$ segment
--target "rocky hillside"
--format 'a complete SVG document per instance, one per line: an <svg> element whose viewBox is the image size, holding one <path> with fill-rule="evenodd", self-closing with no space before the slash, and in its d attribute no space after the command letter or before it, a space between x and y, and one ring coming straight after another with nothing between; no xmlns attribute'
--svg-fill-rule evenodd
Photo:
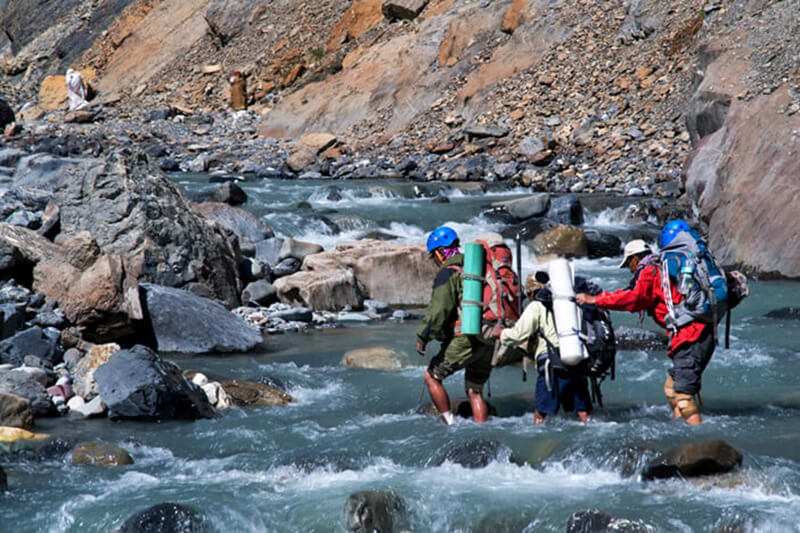
<svg viewBox="0 0 800 533"><path fill-rule="evenodd" d="M272 0L109 0L89 3L69 0L48 3L47 17L41 17L38 4L22 0L0 1L0 90L18 110L25 103L44 105L49 90L44 76L63 73L67 67L80 68L92 78L98 101L116 110L120 119L140 120L151 110L168 107L209 114L229 107L228 73L237 69L247 75L249 106L260 114L260 135L294 140L309 132L335 133L345 151L379 150L398 160L407 155L428 154L440 161L485 157L539 167L543 172L517 174L523 184L542 190L583 192L609 190L675 195L684 190L689 153L725 125L730 115L740 117L736 131L755 137L752 128L769 128L765 113L778 112L785 132L777 136L776 158L787 157L783 144L796 139L800 83L800 11L795 1L631 0L381 0L334 1ZM747 184L708 193L725 185L708 174L737 176L738 150L764 153L743 138L738 144L728 136L723 147L731 154L728 165L705 164L707 157L694 158L688 192L721 240L735 234L736 241L716 243L727 261L744 263L753 269L800 277L800 251L794 249L778 268L767 265L778 252L772 244L767 259L755 261L748 254L766 251L753 243L773 222L771 202L752 194L753 207L723 199L739 197ZM774 165L774 183L783 183L796 167L796 159ZM764 225L741 221L732 213L763 208ZM796 191L790 186L783 200L797 202ZM741 117L756 115L764 122L757 125ZM753 165L739 172L753 180ZM693 178L700 165L705 171L703 178ZM771 110L756 111L769 99Z"/></svg>

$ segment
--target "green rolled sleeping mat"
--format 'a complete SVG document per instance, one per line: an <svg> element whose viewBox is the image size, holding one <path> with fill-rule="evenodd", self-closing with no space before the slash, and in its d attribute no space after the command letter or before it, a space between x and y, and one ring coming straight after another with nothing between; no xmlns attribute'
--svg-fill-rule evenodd
<svg viewBox="0 0 800 533"><path fill-rule="evenodd" d="M465 335L479 335L481 331L482 300L485 271L485 253L483 245L474 242L466 244L465 249L463 277L462 317L461 332Z"/></svg>

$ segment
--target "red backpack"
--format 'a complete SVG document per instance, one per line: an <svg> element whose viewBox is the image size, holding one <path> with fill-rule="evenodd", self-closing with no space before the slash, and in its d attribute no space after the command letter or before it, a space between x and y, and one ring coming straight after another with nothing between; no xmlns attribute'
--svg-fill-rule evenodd
<svg viewBox="0 0 800 533"><path fill-rule="evenodd" d="M484 309L482 320L487 321L494 321L498 320L517 321L520 315L519 304L520 285L518 276L512 267L513 262L511 250L503 243L493 246L482 240L476 240L475 242L482 244L485 252L485 282L482 298Z"/></svg>

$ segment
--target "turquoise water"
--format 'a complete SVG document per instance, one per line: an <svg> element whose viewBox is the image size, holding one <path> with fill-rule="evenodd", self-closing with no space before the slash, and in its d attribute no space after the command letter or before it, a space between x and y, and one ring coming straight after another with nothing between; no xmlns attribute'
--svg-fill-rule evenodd
<svg viewBox="0 0 800 533"><path fill-rule="evenodd" d="M664 352L619 352L616 380L603 383L605 405L586 426L563 414L538 427L532 425L533 379L523 384L519 367L497 368L491 378L492 403L501 414L482 426L463 419L450 428L420 411L429 403L421 380L427 361L413 350L415 323L382 323L269 337L265 352L174 359L179 365L225 376L278 381L295 399L289 406L229 410L219 419L193 422L143 423L39 419L37 429L75 441L101 439L118 444L132 454L134 465L110 469L78 467L61 460L35 462L14 458L1 459L11 491L0 497L0 531L104 532L119 527L130 514L164 501L188 504L203 512L211 531L344 531L343 506L348 494L365 489L392 489L405 501L409 531L563 531L570 514L596 506L616 516L645 521L659 531L708 531L732 516L747 520L747 531L800 531L800 373L799 322L765 320L766 311L798 304L799 282L751 282L752 295L735 310L730 350L718 349L703 377L704 425L696 429L670 419L661 388L669 362ZM458 192L441 212L431 213L429 201L400 195L359 206L357 199L338 203L338 212L358 212L375 227L385 229L397 224L407 229L403 239L415 240L439 222L455 222L464 233L483 230L478 212L486 198ZM634 471L658 451L682 442L720 438L744 454L743 467L735 473L707 479L642 482ZM247 191L264 197L256 207L284 234L336 242L337 235L315 235L313 226L300 220L290 229L281 229L278 213L297 197L312 197L321 185L274 181ZM469 469L448 462L433 467L436 458L456 443L479 437L499 441L507 450L483 469ZM377 345L393 347L404 354L405 367L396 372L342 368L339 361L346 350ZM576 269L610 289L623 286L628 278L613 259L576 261ZM591 213L588 224L616 232L629 231L618 209ZM463 397L463 373L444 382L453 398ZM615 325L638 326L636 315L615 313ZM375 184L347 183L356 199ZM533 255L525 252L526 272L535 268ZM496 191L497 197L510 198L515 193Z"/></svg>

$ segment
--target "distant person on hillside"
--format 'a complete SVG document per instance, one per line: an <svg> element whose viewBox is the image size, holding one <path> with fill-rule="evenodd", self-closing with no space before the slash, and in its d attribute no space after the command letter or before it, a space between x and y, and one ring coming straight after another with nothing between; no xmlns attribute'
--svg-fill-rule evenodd
<svg viewBox="0 0 800 533"><path fill-rule="evenodd" d="M454 419L448 394L441 381L461 369L465 369L465 387L475 423L488 421L488 407L482 396L483 387L491 374L492 347L472 335L461 335L457 324L462 297L462 274L464 258L459 249L459 239L455 231L445 225L432 231L427 240L427 251L441 268L434 281L431 299L416 335L415 349L421 355L425 356L427 343L431 340L438 340L441 344L439 353L432 358L424 376L424 380L432 400L446 425L452 424Z"/></svg>
<svg viewBox="0 0 800 533"><path fill-rule="evenodd" d="M684 298L674 282L668 284L669 292L665 294L660 259L643 240L635 239L626 244L620 268L628 268L634 275L627 288L610 293L604 292L595 296L581 293L576 295L576 302L580 305L593 304L603 308L633 312L646 312L662 327L667 328L669 308L666 298L670 298L674 305L680 304ZM668 353L673 363L664 385L664 390L675 418L682 417L688 425L700 425L702 421L694 396L700 392L702 374L714 352L713 326L698 320L694 320L683 326L670 330L670 345ZM667 246L677 233L691 229L685 221L674 221L663 228L660 238L661 248Z"/></svg>
<svg viewBox="0 0 800 533"><path fill-rule="evenodd" d="M523 312L520 318L512 328L504 328L499 325L494 327L492 334L500 339L503 346L516 346L523 347L536 363L538 372L535 391L534 426L543 423L546 416L556 414L561 406L565 412L576 411L578 419L583 422L588 421L592 406L585 364L578 367L569 367L560 362L558 355L558 339L552 307L552 299L549 288L545 284L547 275L541 272L527 276L525 290L530 302Z"/></svg>

